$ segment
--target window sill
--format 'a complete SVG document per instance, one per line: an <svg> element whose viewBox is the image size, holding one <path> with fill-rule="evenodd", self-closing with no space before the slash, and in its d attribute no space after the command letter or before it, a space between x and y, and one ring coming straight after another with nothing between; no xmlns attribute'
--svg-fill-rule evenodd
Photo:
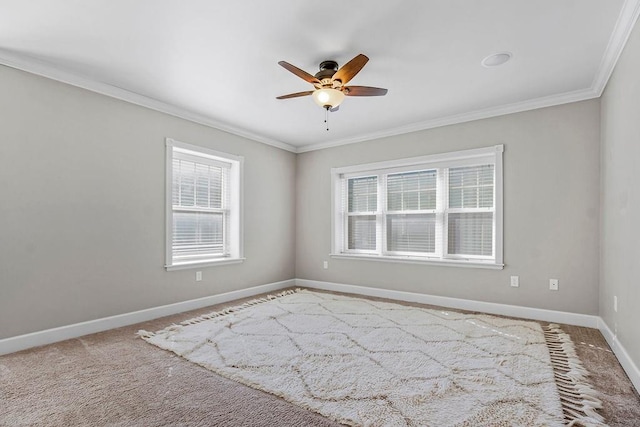
<svg viewBox="0 0 640 427"><path fill-rule="evenodd" d="M218 260L211 260L192 262L184 263L169 265L165 266L167 271L172 271L188 269L197 268L201 268L215 266L243 263L246 258L226 258Z"/></svg>
<svg viewBox="0 0 640 427"><path fill-rule="evenodd" d="M504 268L504 264L500 264L478 261L471 261L452 259L423 259L416 257L388 256L353 254L348 254L343 253L339 254L330 254L330 257L336 259L347 259L362 260L384 262L389 262L415 264L444 266L455 267L476 268L502 270Z"/></svg>

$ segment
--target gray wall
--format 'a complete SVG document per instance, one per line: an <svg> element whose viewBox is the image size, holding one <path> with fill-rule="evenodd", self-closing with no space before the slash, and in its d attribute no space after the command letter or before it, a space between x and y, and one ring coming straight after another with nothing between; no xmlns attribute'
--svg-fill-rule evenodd
<svg viewBox="0 0 640 427"><path fill-rule="evenodd" d="M366 286L596 315L598 310L599 240L599 179L600 109L599 100L592 100L412 133L383 139L299 154L297 169L297 250L296 277L300 278ZM330 168L363 163L489 146L504 143L504 270L418 265L356 260L330 259ZM560 289L557 293L548 289L549 278L560 279ZM509 275L520 275L520 288L509 287ZM329 260L329 269L323 270L323 260Z"/></svg>
<svg viewBox="0 0 640 427"><path fill-rule="evenodd" d="M0 339L26 333L293 278L295 251L294 231L295 211L295 154L64 84L0 66L0 253ZM203 268L203 282L195 282L195 270L168 272L164 270L165 164L165 136L245 157L245 264Z"/></svg>
<svg viewBox="0 0 640 427"><path fill-rule="evenodd" d="M640 26L636 25L602 97L602 149L601 166L602 170L601 191L602 208L601 239L600 314L625 348L636 366L640 366L640 312L637 307L640 302L640 78ZM618 312L614 312L613 297L618 296Z"/></svg>

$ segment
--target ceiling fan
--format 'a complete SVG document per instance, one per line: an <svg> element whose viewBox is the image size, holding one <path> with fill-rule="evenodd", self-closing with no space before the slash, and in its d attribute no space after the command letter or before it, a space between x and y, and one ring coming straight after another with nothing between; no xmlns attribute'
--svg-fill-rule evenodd
<svg viewBox="0 0 640 427"><path fill-rule="evenodd" d="M345 86L364 66L368 62L369 58L363 54L359 54L339 69L336 61L328 60L321 62L319 66L320 70L314 76L284 61L277 62L281 66L297 76L310 83L315 87L315 90L293 93L276 97L278 99L286 99L304 96L311 95L316 103L327 110L335 111L346 96L382 96L387 93L387 89L364 86Z"/></svg>

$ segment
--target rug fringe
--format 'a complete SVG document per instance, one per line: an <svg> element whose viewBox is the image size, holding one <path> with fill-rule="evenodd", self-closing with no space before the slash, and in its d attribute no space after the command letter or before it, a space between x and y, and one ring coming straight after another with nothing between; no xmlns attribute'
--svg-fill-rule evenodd
<svg viewBox="0 0 640 427"><path fill-rule="evenodd" d="M146 330L138 330L137 335L142 338L146 339L150 338L159 333L174 331L181 328L183 326L192 325L216 318L222 317L239 311L255 305L263 303L302 291L299 287L295 289L291 289L272 295L268 295L264 297L251 300L239 305L228 307L222 310L203 315L169 326L162 330L154 333Z"/></svg>
<svg viewBox="0 0 640 427"><path fill-rule="evenodd" d="M573 427L605 427L604 418L596 411L603 407L597 393L587 380L588 372L584 367L578 357L573 343L569 335L564 332L557 324L550 324L543 328L545 337L554 371L557 388L560 398L564 415L568 426Z"/></svg>

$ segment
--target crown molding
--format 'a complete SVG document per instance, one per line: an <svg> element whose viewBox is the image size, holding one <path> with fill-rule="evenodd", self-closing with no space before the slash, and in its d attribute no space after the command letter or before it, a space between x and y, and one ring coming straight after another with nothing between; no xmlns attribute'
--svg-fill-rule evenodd
<svg viewBox="0 0 640 427"><path fill-rule="evenodd" d="M611 76L619 58L631 34L640 13L640 0L625 0L610 38L608 44L593 82L592 87L597 94L601 96Z"/></svg>
<svg viewBox="0 0 640 427"><path fill-rule="evenodd" d="M600 95L591 88L568 92L500 106L487 108L459 114L418 122L403 126L349 138L299 147L297 152L301 153L350 144L415 132L440 127L521 112L547 107L559 105L596 98Z"/></svg>
<svg viewBox="0 0 640 427"><path fill-rule="evenodd" d="M50 64L25 55L19 55L0 48L0 64L23 71L84 89L150 109L239 136L291 152L297 152L296 147L286 143L271 139L255 133L248 131L191 111L112 85L87 78L61 69Z"/></svg>

